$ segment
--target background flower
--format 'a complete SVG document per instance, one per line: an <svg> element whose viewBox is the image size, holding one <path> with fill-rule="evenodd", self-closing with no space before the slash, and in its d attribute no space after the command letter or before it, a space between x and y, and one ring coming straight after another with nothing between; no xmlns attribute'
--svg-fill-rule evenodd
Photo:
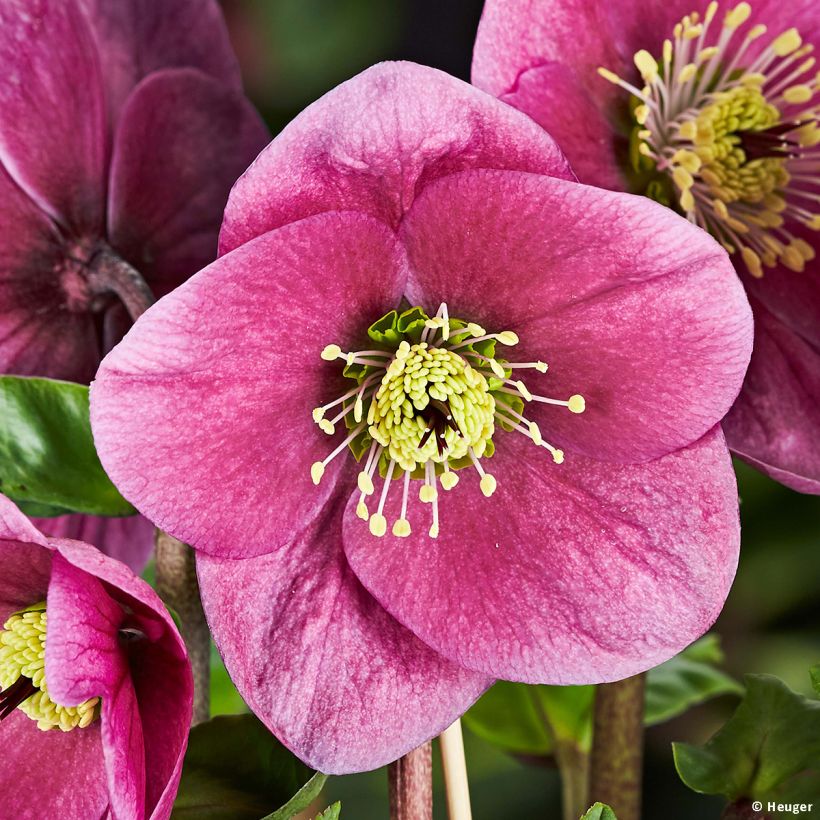
<svg viewBox="0 0 820 820"><path fill-rule="evenodd" d="M722 436L712 428L734 399L747 362L751 332L748 306L722 250L707 236L652 202L575 185L551 138L527 118L441 73L410 64L384 64L345 83L308 109L271 144L233 189L221 236L222 257L145 314L102 366L92 389L92 426L103 463L124 495L162 527L196 547L205 609L229 670L248 703L282 740L310 763L332 773L370 768L390 760L446 727L495 676L566 683L616 678L658 663L704 631L723 603L737 560L736 490ZM350 346L403 296L429 309L446 300L453 314L518 333L525 357L552 356L557 391L583 383L590 409L573 427L564 408L545 408L536 418L567 452L567 464L556 465L500 436L492 463L500 490L478 508L476 486L458 487L444 505L441 537L374 538L357 517L353 460L340 458L315 488L310 466L330 450L310 416L340 381L318 355L329 341Z"/></svg>
<svg viewBox="0 0 820 820"><path fill-rule="evenodd" d="M4 763L0 773L5 813L20 819L49 817L84 818L112 817L134 820L168 818L179 780L192 709L192 680L185 647L171 618L152 589L122 565L86 543L44 537L5 497L0 496L0 560L3 566L0 597L0 674L12 665L4 652L13 614L31 608L47 611L44 676L48 695L30 694L18 709L8 702L18 687L29 686L22 694L35 689L28 669L4 686L0 703L0 740L3 746ZM46 704L85 709L99 697L91 722L68 729L72 722L63 717L60 728L42 729L31 715L52 714ZM41 706L26 709L34 701Z"/></svg>
<svg viewBox="0 0 820 820"><path fill-rule="evenodd" d="M487 0L477 37L473 65L473 83L530 115L556 138L582 181L616 190L645 191L647 181L638 182L633 168L635 145L629 93L598 76L597 69L602 66L639 87L645 84L632 59L641 49L660 59L664 38L672 39L674 26L686 15L697 11L702 22L708 0L675 0L671 2L565 2L561 0ZM723 425L732 451L773 477L802 492L820 493L820 449L817 445L820 422L819 298L820 272L814 250L818 234L796 221L786 225L789 234L805 244L807 259L796 261L802 272L787 269L782 262L754 277L737 254L736 268L747 289L756 319L755 349L742 394ZM790 78L793 85L803 83L802 74L792 75L813 46L820 44L820 13L812 0L753 0L752 4L720 3L708 43L710 47L723 29L724 15L737 5L738 30L729 45L724 62L731 60L744 42L740 66L747 66L779 35L796 27L805 46L788 52L791 67L784 66L775 85ZM781 102L784 118L809 122L812 107ZM817 196L817 174L809 162L802 170L815 181L797 183ZM759 25L767 26L767 33L748 43L746 37ZM817 211L811 196L795 200L802 208ZM809 97L812 93L811 64L807 64ZM692 40L692 60L701 41Z"/></svg>
<svg viewBox="0 0 820 820"><path fill-rule="evenodd" d="M138 270L156 296L167 293L215 256L217 231L230 186L267 140L266 129L242 94L239 73L217 5L210 0L172 0L144 3L133 0L8 0L0 11L0 372L90 382L103 355L122 337L132 320L101 270L121 257ZM72 516L41 521L54 536L80 537L93 528L97 545L140 569L150 551L150 526L137 518L99 523Z"/></svg>

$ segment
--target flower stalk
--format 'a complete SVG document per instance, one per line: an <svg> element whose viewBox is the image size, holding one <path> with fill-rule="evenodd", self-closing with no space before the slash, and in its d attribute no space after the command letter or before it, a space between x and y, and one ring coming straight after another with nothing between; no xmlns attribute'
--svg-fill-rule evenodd
<svg viewBox="0 0 820 820"><path fill-rule="evenodd" d="M643 726L645 683L645 674L640 674L617 682L602 684L597 687L594 711L594 729L590 771L590 802L600 801L611 806L619 820L639 820L641 813L641 790L643 751Z"/></svg>
<svg viewBox="0 0 820 820"><path fill-rule="evenodd" d="M180 623L180 631L187 648L192 668L194 685L193 724L207 721L210 716L210 635L200 599L193 549L187 545L157 528L155 540L156 553L156 577L157 591L165 603L177 613Z"/></svg>
<svg viewBox="0 0 820 820"><path fill-rule="evenodd" d="M432 748L430 742L426 742L388 766L390 816L391 820L432 820Z"/></svg>
<svg viewBox="0 0 820 820"><path fill-rule="evenodd" d="M93 293L98 295L113 294L122 302L132 320L136 321L155 301L154 295L142 275L127 262L105 245L94 254L87 277L89 287Z"/></svg>
<svg viewBox="0 0 820 820"><path fill-rule="evenodd" d="M458 719L439 736L441 751L449 820L472 820L470 798L463 738L460 719Z"/></svg>

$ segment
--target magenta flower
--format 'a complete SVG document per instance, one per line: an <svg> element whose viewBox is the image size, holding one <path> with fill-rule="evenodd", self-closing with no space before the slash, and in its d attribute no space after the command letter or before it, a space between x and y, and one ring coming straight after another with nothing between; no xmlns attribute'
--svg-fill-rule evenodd
<svg viewBox="0 0 820 820"><path fill-rule="evenodd" d="M121 258L136 268L156 296L167 293L215 257L218 226L231 184L267 141L266 131L242 93L239 74L218 7L212 0L165 0L158 2L82 0L7 0L0 8L0 191L0 372L90 382L103 355L121 338L131 322L125 308L135 284L117 263ZM140 570L151 547L150 527L138 518L102 523L71 517L39 522L52 535L81 538L88 527L98 531L94 543Z"/></svg>
<svg viewBox="0 0 820 820"><path fill-rule="evenodd" d="M44 537L7 498L0 496L0 557L3 567L0 590L0 732L4 761L0 776L4 816L29 820L46 817L133 820L168 818L178 785L192 712L192 679L185 647L171 618L152 589L123 565L83 542Z"/></svg>
<svg viewBox="0 0 820 820"><path fill-rule="evenodd" d="M778 481L803 492L820 493L820 269L815 255L820 224L820 131L817 126L817 80L812 49L820 43L820 6L812 0L756 0L734 4L691 0L645 2L594 0L488 0L478 33L473 64L474 84L530 115L556 138L582 181L608 188L644 194L672 207L715 236L730 253L748 293L756 321L755 349L742 393L723 425L731 450Z"/></svg>
<svg viewBox="0 0 820 820"><path fill-rule="evenodd" d="M455 79L413 64L382 64L340 86L305 111L264 151L233 189L221 235L221 258L148 311L104 362L92 387L92 425L103 463L123 493L158 525L196 546L205 611L232 678L253 710L299 756L327 773L380 766L442 730L496 677L563 684L615 679L652 666L680 650L709 626L724 601L737 564L738 534L736 487L718 422L739 390L750 351L752 322L745 298L724 252L711 238L654 202L577 185L551 138L525 116Z"/></svg>

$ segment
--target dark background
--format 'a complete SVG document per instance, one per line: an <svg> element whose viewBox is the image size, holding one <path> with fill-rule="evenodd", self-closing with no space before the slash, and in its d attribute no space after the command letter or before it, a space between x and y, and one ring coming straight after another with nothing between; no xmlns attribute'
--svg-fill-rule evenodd
<svg viewBox="0 0 820 820"><path fill-rule="evenodd" d="M468 81L472 46L483 3L474 0L224 0L223 4L242 67L248 92L275 134L304 107L342 81L377 61L403 59L431 65ZM729 670L739 678L745 672L768 672L782 678L793 688L809 695L811 689L807 669L820 659L820 642L816 628L820 618L820 503L817 498L798 496L741 465L738 469L744 532L740 571L726 607L714 630L722 636ZM681 718L648 730L645 778L645 817L649 820L708 820L719 817L721 801L695 795L679 782L672 763L671 740L701 743L709 737L731 713L736 701L727 696L693 710ZM465 732L475 820L525 817L560 818L560 792L556 771L548 766L524 765ZM388 817L385 771L329 779L325 799L342 799L345 820L365 820ZM214 675L214 712L240 711L244 706L218 663ZM436 819L446 817L436 754L437 782Z"/></svg>

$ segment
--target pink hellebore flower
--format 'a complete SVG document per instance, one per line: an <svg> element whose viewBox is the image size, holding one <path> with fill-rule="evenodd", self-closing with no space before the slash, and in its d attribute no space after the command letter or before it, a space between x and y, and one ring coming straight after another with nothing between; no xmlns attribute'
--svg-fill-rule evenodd
<svg viewBox="0 0 820 820"><path fill-rule="evenodd" d="M215 257L219 224L231 184L267 141L266 130L242 93L239 72L217 4L209 0L5 0L0 6L0 361L0 373L41 376L89 383L103 355L119 340L132 322L125 308L144 299L139 280L122 260L136 269L156 296L167 293ZM150 550L152 527L138 517L108 523L70 516L39 522L51 534L80 539L94 529L97 545L140 570Z"/></svg>
<svg viewBox="0 0 820 820"><path fill-rule="evenodd" d="M473 83L533 117L557 139L582 182L644 194L671 206L714 235L730 253L753 307L756 327L754 351L744 388L723 426L730 446L740 457L791 488L820 494L820 264L816 257L820 224L820 131L817 120L818 82L813 49L820 44L820 5L814 0L753 0L746 2L687 0L488 0L478 32L473 65Z"/></svg>
<svg viewBox="0 0 820 820"><path fill-rule="evenodd" d="M232 190L221 235L221 258L147 312L103 363L92 389L92 425L103 463L126 496L161 526L196 547L205 611L231 675L250 706L297 755L326 772L345 772L379 767L444 729L497 677L564 684L617 679L671 657L708 627L720 610L735 570L738 545L737 490L718 423L740 387L751 347L751 318L745 298L723 250L705 234L654 202L578 185L552 139L527 117L439 71L411 64L382 64L337 87L295 119L265 150Z"/></svg>
<svg viewBox="0 0 820 820"><path fill-rule="evenodd" d="M0 776L3 816L20 820L63 818L67 820L135 820L168 818L178 785L192 712L192 678L185 648L172 619L153 590L124 566L86 543L43 536L7 498L0 496L0 685L0 739L4 758Z"/></svg>

